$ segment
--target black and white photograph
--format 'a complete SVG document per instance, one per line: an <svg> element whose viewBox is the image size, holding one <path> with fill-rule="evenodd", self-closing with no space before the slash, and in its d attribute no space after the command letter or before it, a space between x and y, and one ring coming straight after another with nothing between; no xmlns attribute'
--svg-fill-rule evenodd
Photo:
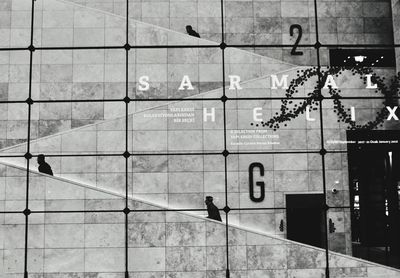
<svg viewBox="0 0 400 278"><path fill-rule="evenodd" d="M0 0L0 278L396 278L400 275L400 0Z"/></svg>

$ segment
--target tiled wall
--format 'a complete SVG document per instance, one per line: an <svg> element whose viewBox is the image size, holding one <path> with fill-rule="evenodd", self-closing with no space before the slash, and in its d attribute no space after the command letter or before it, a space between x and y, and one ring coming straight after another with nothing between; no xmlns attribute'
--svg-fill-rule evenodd
<svg viewBox="0 0 400 278"><path fill-rule="evenodd" d="M125 95L125 50L121 49L101 50L36 50L33 54L32 85L32 100L45 100L122 99ZM144 99L159 99L180 98L222 87L222 56L220 49L204 48L206 49L140 49L129 51L129 84L128 93L130 97ZM124 20L118 16L54 0L35 1L35 15L34 46L39 47L124 45L125 41L125 27ZM65 103L36 103L32 106L31 123L31 135L33 139L106 119L112 119L124 114L125 105L121 102ZM25 101L29 95L29 51L0 52L0 101ZM1 15L0 34L2 38L0 43L2 47L27 47L30 42L30 3L26 1L4 2L0 7ZM227 76L232 73L240 75L243 81L293 67L286 63L238 50L232 49L227 52L225 59ZM28 107L26 103L12 104L0 104L0 148L17 144L26 140L27 132ZM131 23L130 44L202 44L206 42L189 36L139 23ZM137 83L140 77L145 75L149 76L151 89L145 92L137 90ZM177 91L184 74L190 77L194 90ZM158 104L154 102L130 104L129 113Z"/></svg>
<svg viewBox="0 0 400 278"><path fill-rule="evenodd" d="M224 1L226 43L237 44L293 44L297 37L290 37L289 32L290 24L301 24L303 31L302 44L312 44L316 43L315 27L314 0L264 1L237 1ZM390 0L368 1L353 0L341 1L317 0L318 11L319 39L321 43L332 44L364 44L393 43L393 35L391 19ZM130 17L134 19L165 27L185 34L185 25L191 24L199 33L202 37L219 42L221 38L221 10L220 1L207 0L195 1L139 1L130 1ZM316 65L316 58L315 49L311 48L300 49L304 52L303 56L290 56L290 49L274 48L252 50L258 53L302 65ZM100 2L95 0L70 0L80 4L125 16L126 10L124 1L114 0L105 0ZM321 57L322 64L328 65L328 54L327 50L322 50Z"/></svg>
<svg viewBox="0 0 400 278"><path fill-rule="evenodd" d="M223 156L219 154L223 149L222 101L186 101L167 105L156 102L131 105L129 113L156 106L156 108L130 116L129 150L137 153L158 152L220 152L210 156L136 156L130 159L129 176L132 194L151 201L178 207L204 208L203 200L206 195L213 195L219 208L224 206L224 181ZM276 207L285 206L285 193L322 192L321 157L317 154L237 155L231 153L228 157L228 200L230 206L239 208ZM33 99L85 99L121 98L125 96L124 50L94 51L36 51L34 53ZM102 122L108 119L114 119L124 114L124 103L34 103L32 112L32 139L95 122L101 123L34 142L31 151L35 154L124 152L124 119ZM149 93L137 92L135 81L130 84L129 95L141 98L161 98L182 97L209 91L221 87L222 79L220 50L167 49L130 51L130 79L135 80L143 74L155 80ZM35 46L75 45L123 45L124 20L114 15L92 11L53 0L37 1L37 18L35 33ZM319 121L307 122L303 114L276 132L280 137L280 145L235 146L229 132L238 129L255 129L250 125L254 106L262 107L266 119L280 109L280 101L238 101L228 100L227 105L227 149L231 152L239 150L289 150L318 151L320 147ZM121 157L49 158L56 174L119 192L124 191L125 159ZM353 17L364 16L361 25L372 32L373 28L366 28L372 22L384 27L387 11L386 2L377 2L373 10L381 12L379 20L369 13L370 2L328 2L319 2L325 12L320 20L322 33L321 40L339 41L338 24L353 26L349 22L358 22L359 18L336 18L338 11L350 10ZM23 100L27 98L29 53L12 53L2 52L0 58L0 91L2 100ZM29 6L26 2L6 1L0 5L5 18L0 30L6 39L1 42L5 46L26 46L29 42ZM292 66L238 50L227 50L227 74L237 74L246 80L274 73ZM2 147L26 140L27 124L27 104L0 104ZM328 154L326 161L328 194L329 202L339 206L348 204L347 157L340 154ZM181 34L139 23L131 23L130 44L201 44L206 42ZM286 231L279 231L279 222L285 219L285 214L280 210L260 213L242 211L231 215L231 222L284 236ZM244 15L248 2L227 2L227 18L228 40L246 40L248 29L258 17ZM310 6L305 2L267 2L271 7L290 5L305 13L294 20L289 9L272 10L281 14L274 26L277 40L289 40L282 30L299 19L307 26L312 25ZM248 165L255 160L264 164L266 172L264 179L267 189L265 201L258 205L248 200ZM336 224L337 232L330 236L331 249L344 253L351 253L348 211L329 211L329 216ZM228 97L245 96L284 96L285 90L271 91L269 77L244 84L243 91L228 91ZM345 139L345 125L338 123L331 104L325 100L324 115L325 139ZM181 125L170 119L145 117L146 113L160 114L173 108L193 106L195 122ZM370 95L371 91L361 90L360 80L345 75L338 84L345 94ZM370 120L380 106L372 101L352 102L347 100L345 105L355 104L361 112L360 120ZM386 42L387 34L378 33L357 35L358 28L342 31L365 42L383 37L382 42ZM189 73L195 87L195 91L176 91L181 75ZM216 108L216 123L202 122L203 108ZM163 4L150 2L138 3L144 9L161 8ZM303 95L315 86L314 80L298 91ZM223 90L216 90L199 97L220 97ZM257 2L255 12L272 12L261 7L266 2ZM174 4L191 10L192 2L178 2ZM306 54L299 63L313 64L311 56ZM22 155L27 151L23 145L11 150ZM273 55L283 60L282 50L275 50ZM327 145L327 149L342 149L343 145ZM332 187L339 188L339 195L329 194ZM269 33L263 37L267 39L274 37ZM297 71L286 73L294 77ZM113 3L114 8L120 4Z"/></svg>
<svg viewBox="0 0 400 278"><path fill-rule="evenodd" d="M37 100L61 99L65 100L121 98L125 96L125 59L123 50L38 51L33 52L33 72L32 99ZM130 55L129 77L131 81L129 85L129 95L138 98L166 98L183 97L222 87L222 58L219 49L171 49L157 50L131 50ZM51 46L120 45L124 44L124 19L110 13L105 13L54 0L36 1L34 41L35 46ZM99 103L37 103L32 106L31 137L33 139L106 119L118 117L124 111L124 105L112 102ZM27 51L12 52L2 51L0 55L0 100L25 100L28 96L29 68L29 55ZM0 26L1 46L27 47L30 39L30 4L26 1L4 1L0 7L2 21ZM244 81L292 67L279 61L259 57L240 50L228 50L227 55L227 74L239 74ZM0 147L6 147L25 141L27 136L27 104L0 104ZM201 44L206 42L188 36L143 24L131 22L130 43L150 44ZM152 81L150 91L144 93L136 90L138 78L142 75L149 75ZM183 74L189 74L195 90L191 91L176 91ZM130 104L129 113L157 105L157 102ZM236 4L240 6L242 2L227 2L227 14L235 15L230 11ZM151 11L154 2L136 2L132 5L147 6ZM95 2L107 9L111 7L107 1ZM385 2L380 2L375 5L382 6L378 11L385 13ZM175 5L191 5L195 2L176 2ZM113 2L112 9L117 9L122 2ZM282 2L281 5L298 5L294 2ZM321 6L334 4L334 2L320 2ZM348 5L348 2L338 2L334 5ZM359 2L358 5L366 5L370 2ZM260 2L256 5L263 5L267 2ZM276 6L278 2L273 2L272 6ZM198 9L204 9L202 3ZM234 31L233 35L242 33ZM328 16L320 20L328 20ZM331 7L329 11L335 10Z"/></svg>
<svg viewBox="0 0 400 278"><path fill-rule="evenodd" d="M143 199L176 208L204 208L204 198L208 195L214 196L216 204L221 208L225 206L225 186L223 149L224 143L222 101L183 101L160 106L129 116L128 150L136 155L128 159L129 183L130 193ZM322 157L317 153L321 149L320 136L319 110L311 112L311 116L316 121L307 121L304 113L274 132L270 129L252 126L254 107L261 107L266 120L280 109L280 100L227 100L227 149L231 154L227 156L228 174L228 206L240 208L276 208L285 206L285 194L296 193L322 193ZM125 149L125 118L120 118L38 140L31 143L31 153L36 154L98 154L98 157L52 157L48 159L55 173L70 179L84 182L121 193L125 193L125 158L121 156ZM326 156L326 175L328 203L334 206L347 206L349 201L347 158L346 154L331 153ZM285 221L285 212L278 210L254 211L243 211L232 213L231 221L240 225L285 236L285 231L279 231L280 220ZM329 150L345 150L346 144L330 144L329 140L345 140L347 124L339 123L331 102L325 99L323 108L325 147ZM281 96L286 90L271 90L270 78L263 78L242 84L243 90L227 90L227 97ZM348 211L330 211L329 217L334 220L338 231L330 237L336 242L334 249L344 253L351 253ZM267 130L266 134L278 136L278 145L236 145L241 140L232 138L232 133L238 130ZM261 178L256 170L256 181L264 180L266 186L266 197L262 203L253 203L249 197L249 167L252 162L261 162L265 169L265 176ZM376 95L375 90L365 89L364 80L347 72L335 79L344 96L351 95L367 96ZM377 100L344 100L345 107L356 106L357 124L373 120L375 113L382 107ZM159 116L178 108L194 108L194 123L175 123L174 119ZM252 152L261 150L278 152L293 151L307 151L316 153L280 154L234 154L234 152ZM316 79L311 79L300 87L297 96L305 95L314 89ZM203 108L209 112L215 107L216 121L203 121ZM25 145L5 150L10 153L23 155L26 151ZM203 98L220 97L221 91L217 90L211 93L201 94ZM284 72L290 80L296 76L297 70ZM114 157L100 156L104 153L122 154ZM184 155L166 156L167 153L188 153ZM380 71L381 75L391 75L392 71ZM12 162L24 165L24 158ZM213 154L207 155L189 155L204 152ZM337 194L330 193L333 188L339 189ZM32 162L31 167L36 168L36 164ZM267 141L251 139L247 141Z"/></svg>
<svg viewBox="0 0 400 278"><path fill-rule="evenodd" d="M70 209L103 210L121 210L126 206L123 198L39 174L30 173L30 208L47 212L29 215L28 235L28 272L30 276L79 277L93 276L100 277L123 277L125 269L125 218L123 212L97 213L61 213ZM226 262L225 235L225 226L219 223L177 212L156 211L162 208L131 200L128 207L138 210L142 209L155 210L151 212L132 211L128 216L128 269L132 277L204 277L209 275L213 277L225 277ZM324 277L325 267L325 254L323 250L230 226L228 235L229 263L232 277L311 277ZM0 273L2 277L8 278L22 275L24 263L24 247L25 217L21 214L6 214L0 214ZM3 210L21 210L25 208L26 170L0 165L0 205ZM384 276L388 278L397 278L400 273L391 269L335 253L329 253L331 273L336 277L350 274L357 276L376 278ZM60 213L49 213L56 210Z"/></svg>

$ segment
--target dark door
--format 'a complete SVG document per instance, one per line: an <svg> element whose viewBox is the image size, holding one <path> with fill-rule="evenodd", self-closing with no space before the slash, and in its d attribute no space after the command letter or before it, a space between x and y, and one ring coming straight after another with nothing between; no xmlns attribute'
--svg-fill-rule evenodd
<svg viewBox="0 0 400 278"><path fill-rule="evenodd" d="M288 194L286 197L286 204L287 208L286 212L287 216L287 238L294 241L318 247L324 247L324 213L323 209L324 203L324 194Z"/></svg>
<svg viewBox="0 0 400 278"><path fill-rule="evenodd" d="M400 243L399 239L400 231L399 197L400 173L400 150L398 141L400 137L400 131L348 131L348 139L357 143L349 144L348 148L349 170L352 219L352 229L353 255L362 258L395 267L400 267Z"/></svg>

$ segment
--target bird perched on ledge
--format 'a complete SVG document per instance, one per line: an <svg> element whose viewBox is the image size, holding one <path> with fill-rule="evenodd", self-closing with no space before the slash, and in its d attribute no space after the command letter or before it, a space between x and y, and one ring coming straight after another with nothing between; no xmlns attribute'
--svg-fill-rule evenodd
<svg viewBox="0 0 400 278"><path fill-rule="evenodd" d="M214 205L213 201L213 197L211 196L206 196L205 205L206 203L207 207L208 214L207 218L219 221L223 222L222 221L219 211L218 207Z"/></svg>
<svg viewBox="0 0 400 278"><path fill-rule="evenodd" d="M186 28L187 33L192 36L200 38L199 32L198 34L195 30L194 31L191 25L187 25Z"/></svg>

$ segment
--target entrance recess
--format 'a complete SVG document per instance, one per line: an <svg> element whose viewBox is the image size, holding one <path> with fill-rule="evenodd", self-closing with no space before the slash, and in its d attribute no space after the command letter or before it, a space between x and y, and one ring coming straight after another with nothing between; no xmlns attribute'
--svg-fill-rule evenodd
<svg viewBox="0 0 400 278"><path fill-rule="evenodd" d="M324 247L324 213L323 209L324 203L324 194L286 194L287 232L287 238L291 240L318 247Z"/></svg>
<svg viewBox="0 0 400 278"><path fill-rule="evenodd" d="M400 142L400 131L347 131L347 139L354 142L348 144L349 177L352 230L353 255L365 259L390 266L400 268L400 221L399 204L400 182L400 149L398 139Z"/></svg>

